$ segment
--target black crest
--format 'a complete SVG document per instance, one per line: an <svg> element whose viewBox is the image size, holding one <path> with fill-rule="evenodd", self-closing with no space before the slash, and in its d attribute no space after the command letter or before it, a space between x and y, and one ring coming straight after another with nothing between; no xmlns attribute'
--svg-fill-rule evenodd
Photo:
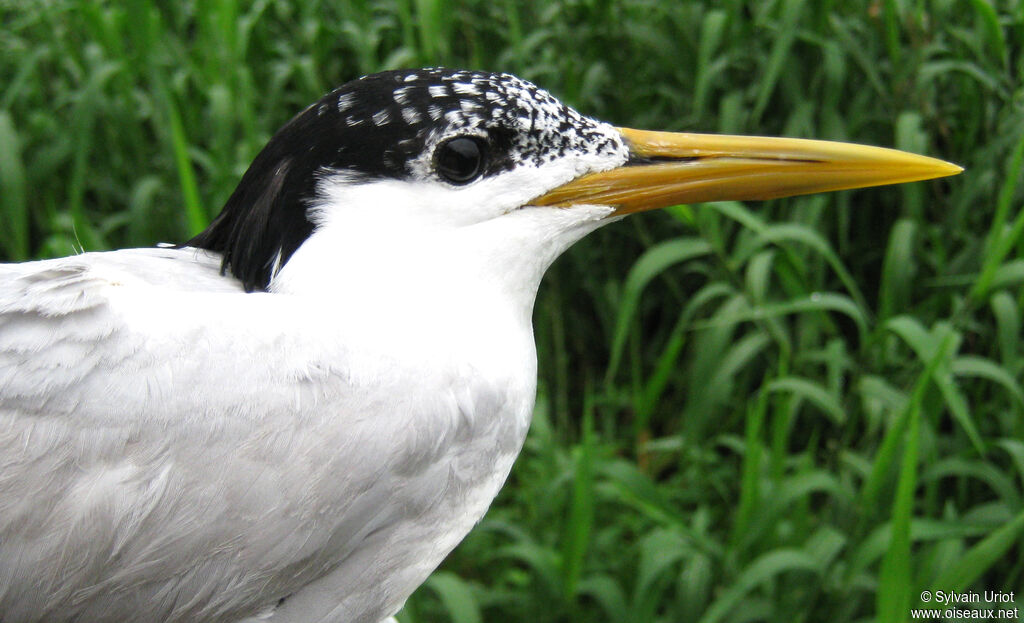
<svg viewBox="0 0 1024 623"><path fill-rule="evenodd" d="M297 115L276 133L252 163L218 217L204 231L185 244L222 253L222 270L240 279L247 291L266 290L275 274L312 233L315 225L308 219L308 208L315 199L320 178L342 170L351 181L385 178L402 179L432 174L430 151L441 137L462 131L485 136L496 156L489 159L484 175L492 175L525 162L538 165L561 156L571 149L621 149L593 120L583 117L534 85L507 74L437 69L391 71L367 76L340 86Z"/></svg>

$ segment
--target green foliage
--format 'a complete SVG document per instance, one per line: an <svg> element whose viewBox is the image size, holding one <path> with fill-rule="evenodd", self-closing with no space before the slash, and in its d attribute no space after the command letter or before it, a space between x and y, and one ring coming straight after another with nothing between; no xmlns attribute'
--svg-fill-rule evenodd
<svg viewBox="0 0 1024 623"><path fill-rule="evenodd" d="M214 216L255 154L278 126L332 86L379 69L437 64L510 71L546 87L585 113L632 127L788 135L890 145L955 161L968 169L962 176L934 182L761 203L681 206L607 227L576 246L548 275L536 308L541 388L534 427L508 485L484 521L408 604L401 621L634 621L689 622L906 620L921 590L1018 589L1024 584L1024 354L1021 344L1024 295L1024 7L1019 0L702 1L568 0L529 3L438 0L123 3L31 0L0 4L0 254L10 260L182 240Z"/></svg>

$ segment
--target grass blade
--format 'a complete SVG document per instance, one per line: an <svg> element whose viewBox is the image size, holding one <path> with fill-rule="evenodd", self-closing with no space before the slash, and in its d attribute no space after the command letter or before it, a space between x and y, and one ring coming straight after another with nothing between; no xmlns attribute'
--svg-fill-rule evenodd
<svg viewBox="0 0 1024 623"><path fill-rule="evenodd" d="M1013 545L1019 542L1024 529L1024 512L1020 512L1010 521L992 532L976 544L961 557L954 566L949 567L932 585L937 590L952 590L961 592L965 591L987 571L991 568L994 563L1006 555Z"/></svg>
<svg viewBox="0 0 1024 623"><path fill-rule="evenodd" d="M632 267L626 279L620 304L616 317L612 340L610 361L606 375L606 381L614 377L618 369L629 328L635 316L643 290L653 279L673 265L711 252L710 245L704 240L693 238L684 238L663 242L645 252Z"/></svg>
<svg viewBox="0 0 1024 623"><path fill-rule="evenodd" d="M0 110L0 145L4 145L5 149L0 149L0 197L0 220L4 225L0 230L0 245L9 258L16 261L29 259L29 217L26 192L26 173L21 153L19 137L8 111Z"/></svg>
<svg viewBox="0 0 1024 623"><path fill-rule="evenodd" d="M482 623L483 619L479 607L471 589L465 581L453 573L442 571L433 574L427 581L425 585L436 594L443 604L449 616L452 623Z"/></svg>

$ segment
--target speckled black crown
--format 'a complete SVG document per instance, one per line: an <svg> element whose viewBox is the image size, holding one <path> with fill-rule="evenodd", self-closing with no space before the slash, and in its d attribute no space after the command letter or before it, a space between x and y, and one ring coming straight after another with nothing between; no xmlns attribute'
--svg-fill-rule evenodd
<svg viewBox="0 0 1024 623"><path fill-rule="evenodd" d="M623 148L619 139L594 120L584 117L535 85L508 74L434 68L418 70L398 70L369 75L336 88L290 120L259 153L220 214L208 228L185 244L223 254L222 272L230 272L243 283L247 291L267 290L271 279L314 230L306 212L316 194L319 180L332 172L344 172L352 184L375 179L438 179L432 163L434 146L448 137L463 134L485 137L491 148L483 178L520 166L540 166L572 151L610 153Z"/></svg>

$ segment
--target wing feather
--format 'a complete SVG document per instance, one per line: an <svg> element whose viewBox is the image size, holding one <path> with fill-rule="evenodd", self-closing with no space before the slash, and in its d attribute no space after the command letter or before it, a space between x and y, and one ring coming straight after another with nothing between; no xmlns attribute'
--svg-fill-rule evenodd
<svg viewBox="0 0 1024 623"><path fill-rule="evenodd" d="M218 259L204 252L188 249L163 249L157 248L86 254L65 258L0 266L0 413L13 410L23 416L74 412L89 377L132 368L127 362L140 353L142 338L128 331L110 305L110 293L115 288L144 285L195 292L241 292L237 281L219 275Z"/></svg>

